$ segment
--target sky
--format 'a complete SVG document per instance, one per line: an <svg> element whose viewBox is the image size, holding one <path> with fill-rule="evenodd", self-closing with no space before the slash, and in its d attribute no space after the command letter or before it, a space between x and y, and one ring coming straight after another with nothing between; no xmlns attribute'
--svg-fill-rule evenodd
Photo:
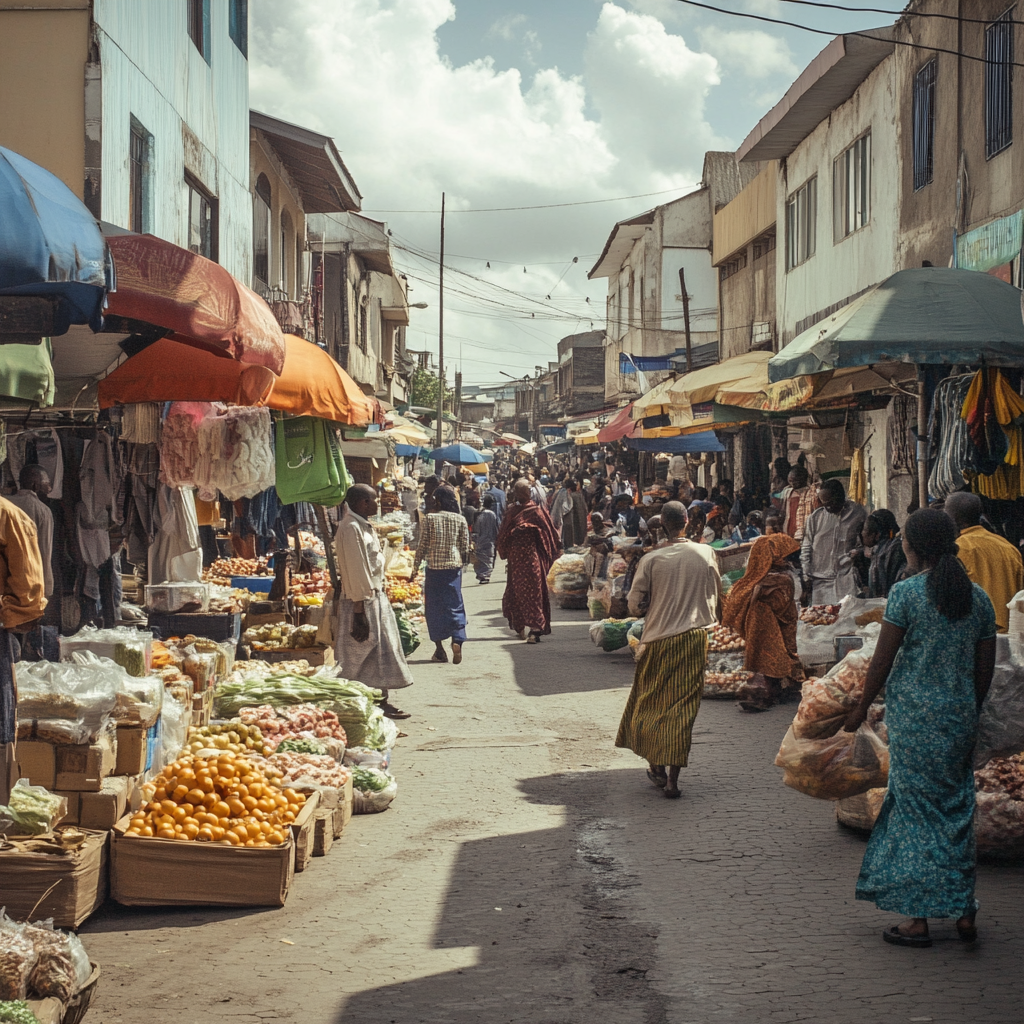
<svg viewBox="0 0 1024 1024"><path fill-rule="evenodd" d="M427 309L412 309L407 347L438 352L439 203L446 193L445 365L448 381L460 369L466 384L491 384L528 375L555 359L560 337L603 327L607 281L586 279L615 223L694 189L706 150L734 150L829 38L736 15L764 15L836 33L890 23L896 15L828 11L786 0L707 0L730 13L714 13L677 0L329 0L253 0L250 33L250 104L255 109L332 136L363 196L363 213L389 225L396 266L408 276L410 302L427 302ZM875 2L875 6L896 12L900 3Z"/></svg>

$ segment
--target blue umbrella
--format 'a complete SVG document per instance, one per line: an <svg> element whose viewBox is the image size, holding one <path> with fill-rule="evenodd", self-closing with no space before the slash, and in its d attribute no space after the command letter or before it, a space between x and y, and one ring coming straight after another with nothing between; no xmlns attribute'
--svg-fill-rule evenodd
<svg viewBox="0 0 1024 1024"><path fill-rule="evenodd" d="M486 455L464 443L457 443L432 450L426 458L430 461L442 461L457 465L474 465L490 461L491 456Z"/></svg>
<svg viewBox="0 0 1024 1024"><path fill-rule="evenodd" d="M95 332L102 329L106 291L114 289L114 271L111 256L95 219L84 204L59 178L40 166L7 149L0 147L0 294L59 298L53 335L65 334L71 324L89 324Z"/></svg>

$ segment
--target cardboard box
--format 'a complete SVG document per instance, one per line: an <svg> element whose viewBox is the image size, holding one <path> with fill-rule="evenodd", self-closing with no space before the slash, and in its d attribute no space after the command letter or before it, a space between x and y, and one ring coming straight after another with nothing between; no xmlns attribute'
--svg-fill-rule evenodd
<svg viewBox="0 0 1024 1024"><path fill-rule="evenodd" d="M56 758L54 744L38 740L20 740L16 742L15 755L15 770L12 776L11 785L21 778L27 779L32 785L42 786L50 790L55 789L56 771Z"/></svg>
<svg viewBox="0 0 1024 1024"><path fill-rule="evenodd" d="M305 660L312 666L331 665L335 663L334 652L332 648L320 645L309 648L299 648L269 651L252 650L252 659L275 663L289 661Z"/></svg>
<svg viewBox="0 0 1024 1024"><path fill-rule="evenodd" d="M84 792L80 794L79 824L84 828L100 830L109 830L126 814L129 792L136 780L128 776L111 776L103 780L101 788L98 792Z"/></svg>
<svg viewBox="0 0 1024 1024"><path fill-rule="evenodd" d="M96 744L86 745L61 745L56 747L56 776L54 789L99 792L105 778L112 774L116 766L116 739L112 740L108 734L102 734Z"/></svg>
<svg viewBox="0 0 1024 1024"><path fill-rule="evenodd" d="M214 690L208 689L193 695L191 726L200 727L209 725L212 715Z"/></svg>
<svg viewBox="0 0 1024 1024"><path fill-rule="evenodd" d="M343 805L333 809L333 837L335 841L339 840L343 834L345 826L345 813Z"/></svg>
<svg viewBox="0 0 1024 1024"><path fill-rule="evenodd" d="M8 915L15 920L25 920L31 912L33 921L54 918L54 926L62 928L77 928L106 899L108 888L108 832L87 832L85 842L75 850L65 851L51 838L10 839L11 848L0 849L0 906L6 906ZM41 900L34 913L32 908Z"/></svg>
<svg viewBox="0 0 1024 1024"><path fill-rule="evenodd" d="M213 843L186 842L124 835L131 819L126 817L117 823L111 835L110 886L113 899L125 905L154 906L284 906L294 875L295 844L290 835L282 846L263 848L232 847Z"/></svg>
<svg viewBox="0 0 1024 1024"><path fill-rule="evenodd" d="M325 856L332 848L334 836L333 811L317 811L314 818L313 856Z"/></svg>
<svg viewBox="0 0 1024 1024"><path fill-rule="evenodd" d="M320 806L320 794L315 791L306 794L307 799L291 827L292 834L296 849L295 860L295 871L300 872L305 869L313 855L314 825L314 817Z"/></svg>
<svg viewBox="0 0 1024 1024"><path fill-rule="evenodd" d="M344 790L344 802L340 805L343 812L343 828L351 820L354 810L354 782L350 773L348 780Z"/></svg>
<svg viewBox="0 0 1024 1024"><path fill-rule="evenodd" d="M117 776L132 776L139 775L147 769L147 728L140 726L118 726L117 731L117 740L116 761L113 774Z"/></svg>
<svg viewBox="0 0 1024 1024"><path fill-rule="evenodd" d="M57 824L63 825L80 823L80 813L81 793L77 791L54 791L55 795L67 799L68 809L67 815Z"/></svg>

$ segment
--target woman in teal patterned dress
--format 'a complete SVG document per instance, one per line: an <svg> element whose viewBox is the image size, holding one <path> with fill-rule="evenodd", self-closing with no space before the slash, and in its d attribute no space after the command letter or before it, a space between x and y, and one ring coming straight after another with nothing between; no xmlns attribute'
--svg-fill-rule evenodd
<svg viewBox="0 0 1024 1024"><path fill-rule="evenodd" d="M927 918L955 918L960 939L970 943L976 939L974 810L975 794L972 758L980 707L989 688L994 667L996 626L992 604L983 589L971 583L956 556L956 529L951 519L939 510L923 509L909 517L902 537L910 571L917 574L891 589L875 654L870 665L862 700L846 719L845 730L854 732L866 718L869 705L885 685L890 755L889 788L866 851L856 889L856 898L874 902L880 909L905 915L911 920L886 928L882 938L893 944L920 947L931 945Z"/></svg>

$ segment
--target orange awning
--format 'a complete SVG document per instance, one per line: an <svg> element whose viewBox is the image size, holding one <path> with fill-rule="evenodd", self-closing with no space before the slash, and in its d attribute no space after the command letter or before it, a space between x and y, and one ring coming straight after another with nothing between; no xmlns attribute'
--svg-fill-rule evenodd
<svg viewBox="0 0 1024 1024"><path fill-rule="evenodd" d="M161 339L129 359L98 384L98 396L101 409L117 404L178 401L216 401L241 405L260 405L298 415L305 414L353 426L364 426L384 419L378 401L363 394L353 379L328 354L315 345L295 336L285 336L286 354L283 372L277 379L267 368L231 361L171 339Z"/></svg>
<svg viewBox="0 0 1024 1024"><path fill-rule="evenodd" d="M282 370L285 358L284 336L268 304L220 265L179 246L150 235L120 234L106 237L114 261L117 289L109 293L106 314L144 321L173 331L177 341L215 352L241 362L265 367L278 375Z"/></svg>

